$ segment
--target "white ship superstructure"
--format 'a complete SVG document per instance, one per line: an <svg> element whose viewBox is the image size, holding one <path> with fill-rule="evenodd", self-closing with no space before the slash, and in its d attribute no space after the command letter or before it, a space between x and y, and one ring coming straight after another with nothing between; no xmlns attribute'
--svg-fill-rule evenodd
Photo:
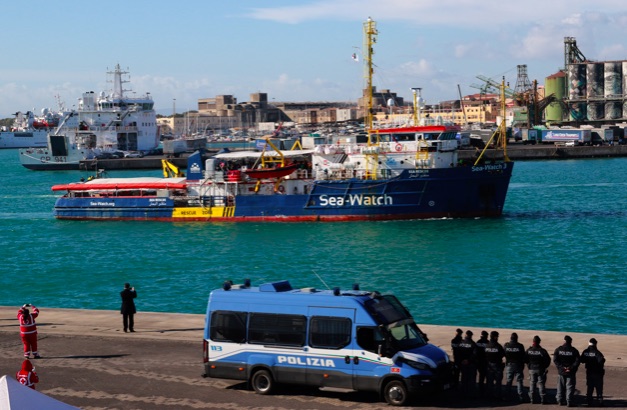
<svg viewBox="0 0 627 410"><path fill-rule="evenodd" d="M117 150L132 151L148 151L159 145L159 136L153 100L149 93L139 97L127 97L124 93L123 84L129 81L122 78L129 72L122 71L119 64L109 74L113 76L113 90L108 94L102 91L98 94L92 91L83 93L76 110L59 110L58 115L58 126L50 129L46 145L42 148L35 146L20 150L20 160L25 167L32 169L67 169L78 168L78 164L81 160L90 158L101 152Z"/></svg>

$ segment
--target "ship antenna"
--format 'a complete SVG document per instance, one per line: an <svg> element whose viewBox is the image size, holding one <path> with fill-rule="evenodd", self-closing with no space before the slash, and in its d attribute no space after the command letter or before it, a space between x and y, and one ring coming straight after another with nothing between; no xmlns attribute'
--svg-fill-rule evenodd
<svg viewBox="0 0 627 410"><path fill-rule="evenodd" d="M331 289L327 284L321 277L317 272L313 271L313 272L323 284L323 285L327 287L327 289L331 290Z"/></svg>

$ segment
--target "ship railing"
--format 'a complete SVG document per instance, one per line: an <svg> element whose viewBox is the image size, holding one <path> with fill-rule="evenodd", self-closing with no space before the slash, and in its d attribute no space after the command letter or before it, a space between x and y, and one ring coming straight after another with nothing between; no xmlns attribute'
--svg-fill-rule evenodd
<svg viewBox="0 0 627 410"><path fill-rule="evenodd" d="M228 196L220 195L222 196L205 196L201 198L202 204L203 207L207 207L209 208L214 207L218 207L231 206L229 199L228 201Z"/></svg>
<svg viewBox="0 0 627 410"><path fill-rule="evenodd" d="M377 170L376 174L372 174L365 169L351 169L331 170L327 169L327 173L322 170L315 171L315 179L320 180L329 180L331 181L353 179L385 179L400 175L401 170L395 169L381 168Z"/></svg>
<svg viewBox="0 0 627 410"><path fill-rule="evenodd" d="M91 125L93 126L89 126L87 130L80 130L83 131L114 131L121 132L119 131L133 132L137 132L138 128L137 126L117 126L113 125L107 126L95 126Z"/></svg>

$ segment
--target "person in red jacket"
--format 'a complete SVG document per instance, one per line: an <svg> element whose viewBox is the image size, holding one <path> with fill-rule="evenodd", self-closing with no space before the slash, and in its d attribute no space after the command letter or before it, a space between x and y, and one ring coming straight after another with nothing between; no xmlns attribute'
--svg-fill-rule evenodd
<svg viewBox="0 0 627 410"><path fill-rule="evenodd" d="M35 383L39 383L39 379L31 362L27 359L25 359L22 364L21 370L16 373L16 379L22 384L35 390Z"/></svg>
<svg viewBox="0 0 627 410"><path fill-rule="evenodd" d="M41 357L38 352L37 347L37 329L35 319L39 313L38 309L30 304L25 304L18 312L17 316L20 326L20 333L24 348L24 357L28 359L31 353L33 354L35 359L37 359ZM28 310L32 307L32 311Z"/></svg>

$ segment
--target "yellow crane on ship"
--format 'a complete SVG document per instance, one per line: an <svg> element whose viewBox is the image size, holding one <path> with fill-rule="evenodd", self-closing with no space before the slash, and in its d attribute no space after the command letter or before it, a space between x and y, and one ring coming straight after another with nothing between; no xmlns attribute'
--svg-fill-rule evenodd
<svg viewBox="0 0 627 410"><path fill-rule="evenodd" d="M479 88L486 91L493 89L498 90L500 103L500 109L501 121L496 131L492 135L486 145L481 152L475 163L476 166L481 160L485 152L496 138L495 144L503 149L503 155L506 162L510 161L507 155L507 145L506 104L506 97L512 97L515 95L513 91L506 86L505 78L503 75L501 82L498 83L491 79L483 76L476 76L486 83L483 88L475 85L471 85L472 87Z"/></svg>
<svg viewBox="0 0 627 410"><path fill-rule="evenodd" d="M178 167L168 160L166 159L162 159L161 162L162 162L162 166L163 174L165 178L170 178L183 177L185 176L183 172Z"/></svg>

